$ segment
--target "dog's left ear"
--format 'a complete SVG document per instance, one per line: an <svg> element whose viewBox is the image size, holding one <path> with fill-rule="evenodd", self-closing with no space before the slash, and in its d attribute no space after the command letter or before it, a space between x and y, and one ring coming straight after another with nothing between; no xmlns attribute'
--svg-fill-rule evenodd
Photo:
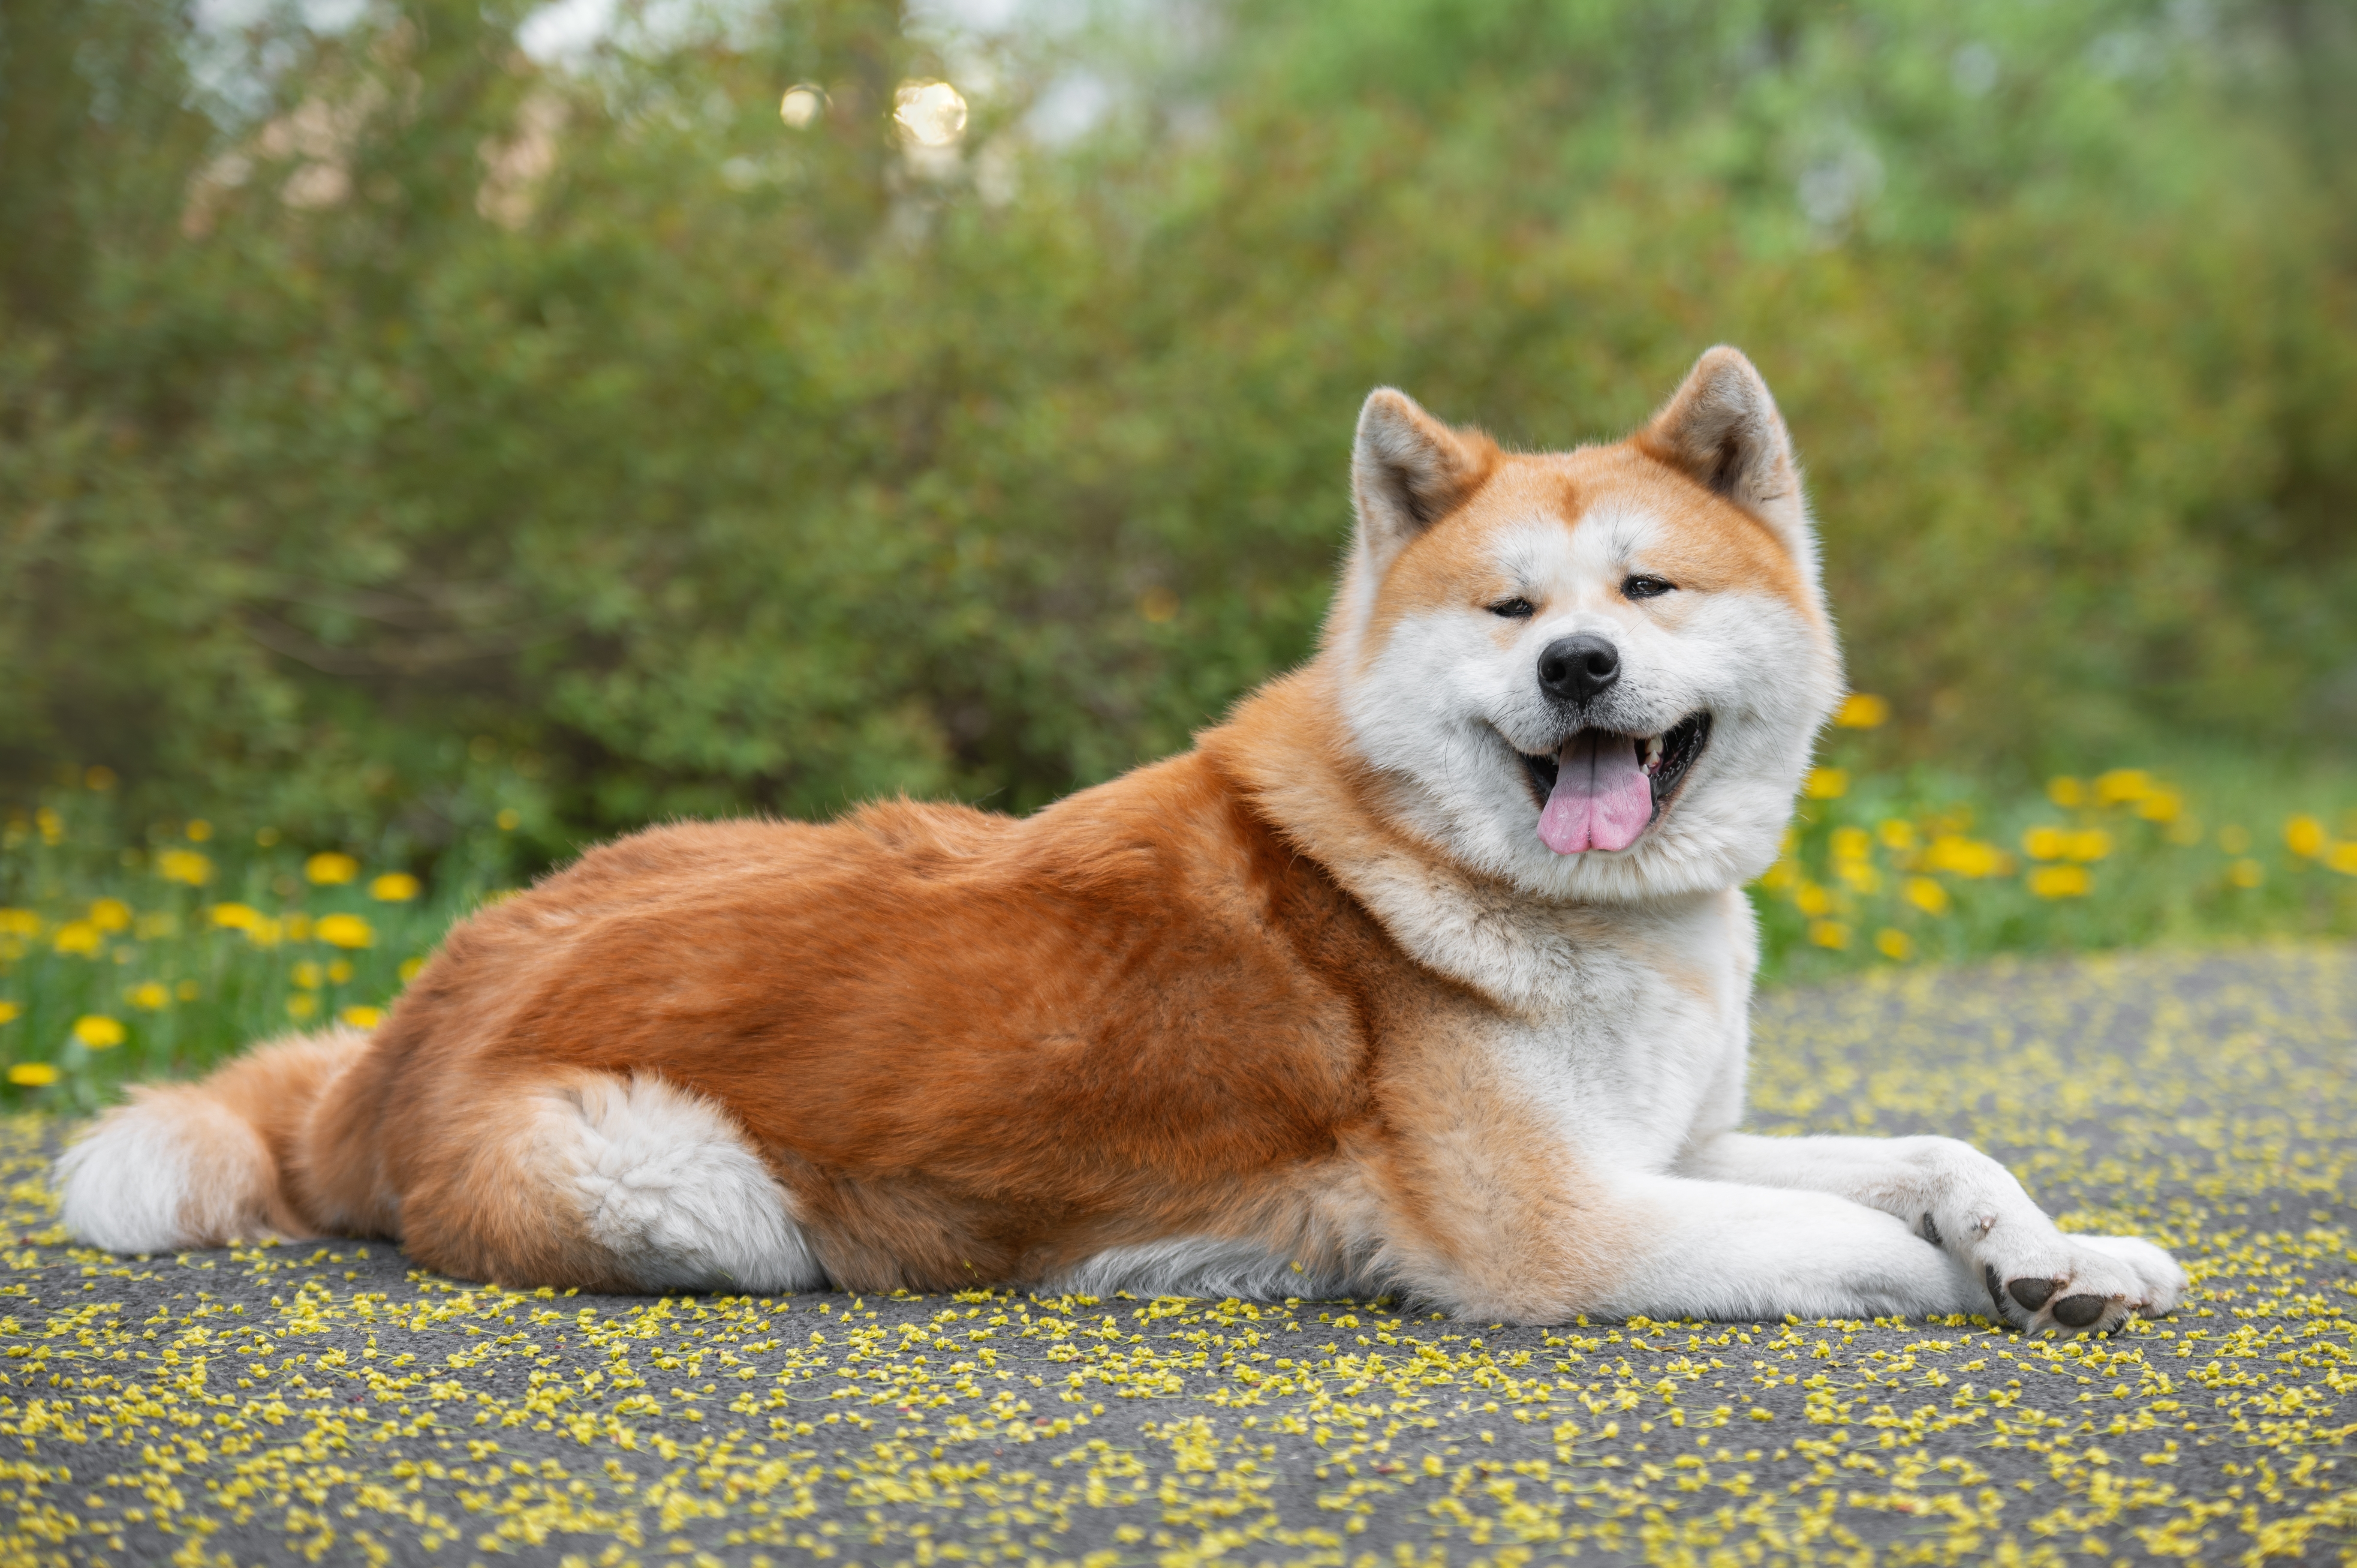
<svg viewBox="0 0 2357 1568"><path fill-rule="evenodd" d="M1815 553L1796 456L1770 389L1748 358L1731 346L1720 345L1705 351L1673 398L1633 439L1645 454L1685 473L1766 523L1806 569L1814 570Z"/></svg>

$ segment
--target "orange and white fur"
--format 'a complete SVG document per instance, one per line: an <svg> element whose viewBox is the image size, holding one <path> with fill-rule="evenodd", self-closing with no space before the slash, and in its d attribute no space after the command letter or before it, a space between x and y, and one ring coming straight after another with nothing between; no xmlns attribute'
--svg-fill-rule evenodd
<svg viewBox="0 0 2357 1568"><path fill-rule="evenodd" d="M2062 1234L1997 1162L1949 1138L1760 1137L1740 1132L1756 928L1740 886L1771 863L1814 737L1844 686L1796 464L1773 399L1748 360L1721 347L1631 439L1560 454L1512 455L1383 389L1363 406L1351 467L1358 528L1316 659L1253 695L1192 748L1019 820L955 806L885 801L826 825L751 821L665 825L618 841L458 925L380 1027L265 1045L197 1084L145 1088L101 1120L60 1161L64 1222L91 1245L151 1253L268 1234L394 1237L418 1262L471 1279L615 1291L945 1288L991 1283L1085 1291L1292 1296L1389 1292L1481 1319L2000 1312L2018 1326L2103 1331L2175 1305L2186 1276L2143 1240Z"/></svg>

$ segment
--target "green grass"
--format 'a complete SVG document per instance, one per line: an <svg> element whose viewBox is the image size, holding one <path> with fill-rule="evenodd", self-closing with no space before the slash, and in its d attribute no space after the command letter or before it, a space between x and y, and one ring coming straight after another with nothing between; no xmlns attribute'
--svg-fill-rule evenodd
<svg viewBox="0 0 2357 1568"><path fill-rule="evenodd" d="M2206 945L2277 936L2357 936L2357 776L2329 769L2297 772L2234 757L2193 758L2171 772L2123 770L2047 790L2007 793L1934 771L1877 771L1864 765L1868 742L1837 731L1781 863L1751 891L1762 918L1765 978L1772 983L1816 980L1868 968L1966 961L2007 951L2082 951L2165 944ZM112 788L78 788L5 814L0 844L0 1104L67 1111L94 1108L127 1081L191 1074L256 1039L341 1018L364 1023L387 1004L455 919L500 890L511 856L496 834L465 842L423 879L336 847L288 844L265 824L123 822Z"/></svg>

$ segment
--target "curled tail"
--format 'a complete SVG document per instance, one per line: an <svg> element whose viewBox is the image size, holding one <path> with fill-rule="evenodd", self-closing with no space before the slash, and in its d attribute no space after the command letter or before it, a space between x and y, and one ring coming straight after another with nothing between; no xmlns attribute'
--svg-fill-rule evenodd
<svg viewBox="0 0 2357 1568"><path fill-rule="evenodd" d="M362 1071L371 1036L355 1029L339 1029L272 1042L247 1051L199 1082L134 1087L129 1102L106 1112L59 1159L54 1176L61 1195L61 1220L80 1241L116 1252L163 1252L274 1235L296 1237L378 1230L365 1172L375 1165L373 1152L352 1146L353 1101L371 1074Z"/></svg>

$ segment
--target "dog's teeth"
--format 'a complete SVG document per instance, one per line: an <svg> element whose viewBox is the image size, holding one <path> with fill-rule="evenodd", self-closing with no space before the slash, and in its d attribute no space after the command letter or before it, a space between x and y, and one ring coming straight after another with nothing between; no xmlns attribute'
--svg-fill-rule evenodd
<svg viewBox="0 0 2357 1568"><path fill-rule="evenodd" d="M1663 756L1663 736L1655 735L1647 739L1645 746L1645 768L1647 771L1657 771L1661 766Z"/></svg>

